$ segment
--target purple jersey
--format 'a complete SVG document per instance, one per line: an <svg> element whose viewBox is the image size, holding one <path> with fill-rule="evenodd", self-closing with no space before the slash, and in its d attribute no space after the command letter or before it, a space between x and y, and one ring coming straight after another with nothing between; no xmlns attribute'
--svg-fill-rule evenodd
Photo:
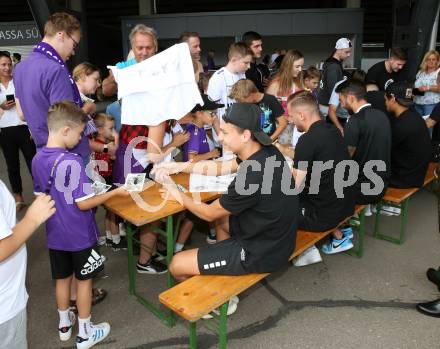
<svg viewBox="0 0 440 349"><path fill-rule="evenodd" d="M52 148L42 147L32 160L32 171L34 183L34 191L37 195L48 191L55 202L56 213L46 221L47 245L50 249L66 251L79 251L96 245L99 232L92 209L81 211L76 203L88 199L94 195L81 157L62 148ZM53 173L53 179L51 182L51 173Z"/></svg>
<svg viewBox="0 0 440 349"><path fill-rule="evenodd" d="M31 52L28 57L17 65L14 70L13 79L15 88L15 92L35 143L38 149L45 146L48 138L47 117L49 107L54 103L66 100L74 101L74 95L68 72L60 64L37 52ZM85 159L90 154L90 150L87 137L82 137L80 143L72 150L79 154Z"/></svg>
<svg viewBox="0 0 440 349"><path fill-rule="evenodd" d="M190 123L187 127L187 131L189 132L190 136L188 142L184 144L183 160L187 162L189 158L188 155L189 153L200 154L204 154L210 151L208 142L206 132L204 128L200 128L194 124Z"/></svg>

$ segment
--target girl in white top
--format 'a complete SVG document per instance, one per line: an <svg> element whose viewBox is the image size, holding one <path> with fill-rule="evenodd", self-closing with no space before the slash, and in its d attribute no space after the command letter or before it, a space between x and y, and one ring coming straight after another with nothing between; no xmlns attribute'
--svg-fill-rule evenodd
<svg viewBox="0 0 440 349"><path fill-rule="evenodd" d="M16 109L14 96L15 92L12 76L12 61L9 55L4 52L0 52L0 143L6 162L9 180L16 204L17 213L25 206L22 193L23 189L20 171L19 153L20 149L23 154L30 173L32 159L36 152L35 145L31 138L26 122L20 119Z"/></svg>
<svg viewBox="0 0 440 349"><path fill-rule="evenodd" d="M436 50L431 50L426 53L420 66L420 69L416 76L416 80L414 86L425 94L422 96L414 95L415 108L420 115L423 116L430 115L436 104L440 102L440 77L439 73L440 55Z"/></svg>
<svg viewBox="0 0 440 349"><path fill-rule="evenodd" d="M301 52L294 50L288 50L282 61L278 72L270 84L266 91L267 94L271 94L278 98L285 111L285 115L288 115L287 106L287 98L294 93L304 89L301 79L301 74L304 63L304 58ZM295 132L295 127L293 124L289 124L284 130L278 138L279 144L291 144L293 136Z"/></svg>

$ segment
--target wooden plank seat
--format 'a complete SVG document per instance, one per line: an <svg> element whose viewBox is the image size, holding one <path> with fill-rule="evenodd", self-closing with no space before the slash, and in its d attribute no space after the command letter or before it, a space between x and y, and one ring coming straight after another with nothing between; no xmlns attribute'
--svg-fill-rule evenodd
<svg viewBox="0 0 440 349"><path fill-rule="evenodd" d="M234 296L238 295L266 277L269 273L258 274L257 273L239 276L209 275L202 275L194 276L187 280L163 292L159 296L160 302L180 316L189 322L189 326L190 348L196 348L197 344L196 335L196 322L205 315L210 313L215 309L220 308L219 324L218 328L219 340L219 348L226 348L227 336L226 326L228 301ZM298 230L296 238L296 247L294 253L289 257L289 261L333 232L337 227L325 232L313 232ZM363 216L365 205L357 205L355 211L361 218ZM361 228L362 232L359 238L360 249L362 250L363 237L363 219L361 219ZM351 217L347 217L338 226L347 223Z"/></svg>
<svg viewBox="0 0 440 349"><path fill-rule="evenodd" d="M377 204L376 210L374 230L374 237L388 241L399 245L404 243L407 223L408 206L410 197L415 193L421 189L419 188L409 188L405 189L393 188L388 188L381 202ZM380 212L384 204L385 205L401 209L400 218L400 233L399 238L386 234L380 232L379 230L381 217ZM424 187L430 184L435 178L434 172L437 165L437 163L430 163L426 174L423 186Z"/></svg>

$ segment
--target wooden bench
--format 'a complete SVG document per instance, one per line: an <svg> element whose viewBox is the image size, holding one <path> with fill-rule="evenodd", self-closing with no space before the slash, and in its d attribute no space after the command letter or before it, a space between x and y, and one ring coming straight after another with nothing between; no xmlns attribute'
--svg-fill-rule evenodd
<svg viewBox="0 0 440 349"><path fill-rule="evenodd" d="M189 340L191 349L196 348L197 344L196 323L205 315L210 313L215 309L220 308L220 316L214 316L218 318L219 322L217 330L219 338L219 348L227 348L227 316L228 302L231 297L238 295L266 277L269 273L258 274L257 273L239 276L209 275L201 275L195 276L163 292L159 296L160 302L180 316L189 322ZM300 230L297 231L295 252L289 258L290 261L337 229L340 225L344 224L352 217L348 217L335 228L324 232L311 232ZM358 256L362 256L364 233L363 221L365 205L356 206L355 212L359 215L360 221L357 253L353 253Z"/></svg>
<svg viewBox="0 0 440 349"><path fill-rule="evenodd" d="M410 197L415 193L421 189L419 188L410 188L406 189L388 188L381 202L377 204L374 228L374 237L376 238L385 240L399 245L404 243L407 223L408 206ZM380 232L379 229L381 215L380 212L384 204L393 207L401 209L400 220L400 231L399 238L386 234ZM426 174L423 186L424 187L431 183L435 178L434 171L437 166L437 163L430 163Z"/></svg>

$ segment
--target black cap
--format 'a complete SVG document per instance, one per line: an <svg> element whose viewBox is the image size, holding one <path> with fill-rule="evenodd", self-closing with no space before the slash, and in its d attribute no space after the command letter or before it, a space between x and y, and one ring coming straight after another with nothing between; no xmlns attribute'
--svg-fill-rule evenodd
<svg viewBox="0 0 440 349"><path fill-rule="evenodd" d="M263 145L270 145L274 142L267 134L262 131L261 125L264 115L261 109L257 105L249 103L235 103L227 110L225 115L223 118L225 122L233 124L243 129L250 130L252 134L259 143Z"/></svg>
<svg viewBox="0 0 440 349"><path fill-rule="evenodd" d="M202 106L199 104L198 104L193 108L191 112L194 113L197 111L211 111L215 110L219 108L223 108L225 104L221 104L211 100L208 95L205 94L201 94L201 95L203 102L203 106Z"/></svg>
<svg viewBox="0 0 440 349"><path fill-rule="evenodd" d="M390 84L389 84L384 92L388 95L392 95L397 101L401 100L400 101L405 102L405 104L412 104L413 102L413 90L412 85L406 82L394 82Z"/></svg>

